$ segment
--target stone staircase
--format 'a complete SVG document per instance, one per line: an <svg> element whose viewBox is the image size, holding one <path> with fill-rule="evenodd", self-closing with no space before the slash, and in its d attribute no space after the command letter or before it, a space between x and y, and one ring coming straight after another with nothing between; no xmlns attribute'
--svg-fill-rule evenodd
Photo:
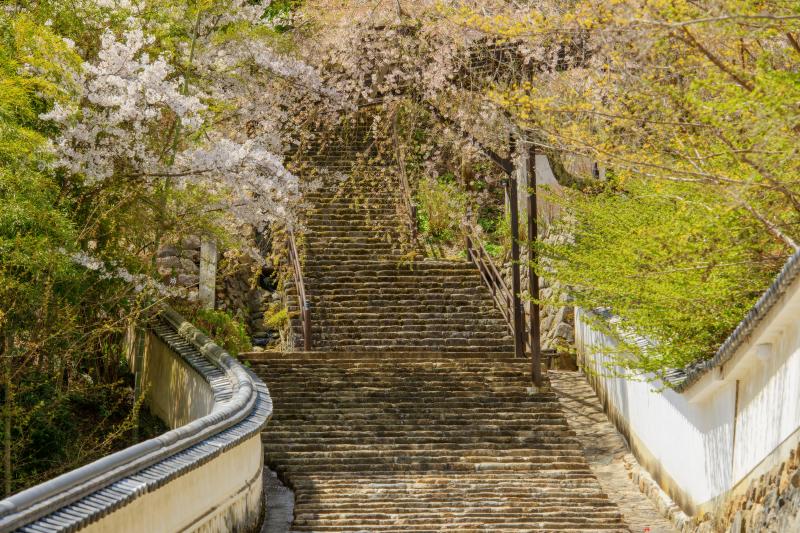
<svg viewBox="0 0 800 533"><path fill-rule="evenodd" d="M263 436L267 463L295 493L293 532L460 531L628 531L616 506L604 495L584 457L581 445L567 424L554 393L529 391L529 363L514 358L512 337L474 267L466 262L419 260L404 217L398 210L397 184L389 180L378 184L332 183L305 196L311 207L306 217L302 240L306 290L312 304L314 352L245 354L268 387L274 402L273 418ZM299 324L292 324L297 345L301 345ZM287 288L289 304L297 302L293 287Z"/></svg>
<svg viewBox="0 0 800 533"><path fill-rule="evenodd" d="M377 183L329 180L326 186L304 196L311 207L305 217L304 246L305 254L304 275L307 296L311 304L313 345L315 349L359 351L405 351L412 350L485 352L513 350L513 339L507 326L475 268L465 261L443 261L419 260L421 255L413 243L405 216L399 210L398 183L390 178ZM293 287L288 287L289 313L297 315L299 311ZM299 321L293 321L294 346L302 346L302 333Z"/></svg>
<svg viewBox="0 0 800 533"><path fill-rule="evenodd" d="M310 352L282 354L260 354L252 361L255 372L266 381L274 401L274 415L263 437L267 463L296 494L293 531L365 531L627 531L617 507L605 497L583 456L581 445L568 426L553 393L528 394L528 365L507 353Z"/></svg>

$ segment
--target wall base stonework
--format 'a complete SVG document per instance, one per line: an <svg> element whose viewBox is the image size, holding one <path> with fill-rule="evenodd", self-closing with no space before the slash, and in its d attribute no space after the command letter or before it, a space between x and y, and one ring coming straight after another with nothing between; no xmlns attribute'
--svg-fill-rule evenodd
<svg viewBox="0 0 800 533"><path fill-rule="evenodd" d="M788 459L765 474L751 481L745 491L722 502L714 513L709 513L697 520L697 525L689 531L707 532L722 531L731 533L772 532L779 533L800 531L800 445L789 453Z"/></svg>
<svg viewBox="0 0 800 533"><path fill-rule="evenodd" d="M627 454L624 459L628 474L638 489L651 500L660 514L671 521L675 528L682 533L756 533L769 532L780 533L800 531L800 445L791 451L788 459L768 472L749 482L745 490L732 491L733 495L723 500L711 510L690 517L670 497L632 454ZM620 427L621 417L609 413L609 406L603 401L608 416ZM625 431L626 440L630 441L631 435ZM598 393L603 390L594 385Z"/></svg>
<svg viewBox="0 0 800 533"><path fill-rule="evenodd" d="M648 472L641 466L633 455L629 453L623 457L623 461L629 476L633 482L644 495L652 502L659 513L666 518L681 532L690 531L693 526L693 521L661 488Z"/></svg>

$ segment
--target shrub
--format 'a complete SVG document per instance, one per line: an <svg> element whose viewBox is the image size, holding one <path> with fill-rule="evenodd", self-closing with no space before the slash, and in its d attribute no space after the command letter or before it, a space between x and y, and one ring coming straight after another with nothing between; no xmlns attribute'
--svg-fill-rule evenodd
<svg viewBox="0 0 800 533"><path fill-rule="evenodd" d="M242 352L250 350L252 346L251 341L244 324L233 317L227 312L219 310L201 309L195 312L192 322L195 326L206 334L216 343L222 347L232 355L235 356Z"/></svg>

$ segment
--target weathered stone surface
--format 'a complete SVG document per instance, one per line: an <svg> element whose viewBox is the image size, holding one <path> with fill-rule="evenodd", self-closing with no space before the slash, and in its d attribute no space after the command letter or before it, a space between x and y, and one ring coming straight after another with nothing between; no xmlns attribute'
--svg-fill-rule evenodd
<svg viewBox="0 0 800 533"><path fill-rule="evenodd" d="M502 351L514 349L509 327L496 307L476 268L466 261L408 260L418 252L408 237L408 224L397 210L400 200L396 186L385 186L374 190L369 182L345 186L332 182L304 197L311 206L304 219L304 280L311 307L313 343L314 347L342 350L383 350ZM302 346L300 314L295 288L289 279L287 302L291 315L294 346Z"/></svg>
<svg viewBox="0 0 800 533"><path fill-rule="evenodd" d="M201 246L201 241L200 236L196 235L190 235L184 236L181 240L181 248L186 249L195 250L199 251Z"/></svg>
<svg viewBox="0 0 800 533"><path fill-rule="evenodd" d="M585 460L579 441L565 419L553 392L528 393L528 363L515 359L512 354L363 352L359 355L347 352L263 353L251 360L254 370L265 379L275 403L273 417L263 436L267 463L296 494L292 531L431 531L629 531L616 505L607 498Z"/></svg>
<svg viewBox="0 0 800 533"><path fill-rule="evenodd" d="M157 259L157 263L159 267L170 268L174 269L182 267L180 258L175 255L169 256L163 256Z"/></svg>
<svg viewBox="0 0 800 533"><path fill-rule="evenodd" d="M161 248L156 256L159 258L164 258L173 256L177 256L179 254L179 250L174 246L167 245Z"/></svg>
<svg viewBox="0 0 800 533"><path fill-rule="evenodd" d="M610 500L617 504L626 522L634 532L669 533L678 531L665 516L674 509L674 503L657 498L651 499L644 495L650 488L643 476L638 476L633 481L629 473L635 462L624 441L606 415L594 391L580 372L554 371L548 373L554 391L557 395L569 424L584 447L584 453L604 492L608 494Z"/></svg>
<svg viewBox="0 0 800 533"><path fill-rule="evenodd" d="M261 353L253 356L253 369L266 380L275 403L273 418L263 437L267 463L296 493L293 531L335 532L426 531L628 531L617 507L607 498L587 464L579 442L565 420L555 395L547 389L530 393L529 363L515 358L509 329L473 264L453 261L405 261L403 257L416 251L401 236L405 223L398 214L396 186L371 190L362 204L357 185L355 190L334 191L330 187L305 196L312 208L305 221L305 284L311 303L315 351L302 353ZM288 288L290 311L299 315L295 287ZM296 343L300 340L300 323L292 320Z"/></svg>
<svg viewBox="0 0 800 533"><path fill-rule="evenodd" d="M784 462L776 466L769 472L752 481L744 493L732 498L722 504L716 513L702 519L695 529L684 527L684 532L699 531L704 527L714 527L719 531L727 531L735 533L753 533L770 532L779 533L800 531L800 467L797 460L800 449L799 444Z"/></svg>
<svg viewBox="0 0 800 533"><path fill-rule="evenodd" d="M200 262L200 251L191 249L182 249L179 254L182 259L186 259L192 262L196 266L198 266Z"/></svg>
<svg viewBox="0 0 800 533"><path fill-rule="evenodd" d="M179 274L177 277L177 285L185 287L198 285L199 281L199 276L191 274Z"/></svg>

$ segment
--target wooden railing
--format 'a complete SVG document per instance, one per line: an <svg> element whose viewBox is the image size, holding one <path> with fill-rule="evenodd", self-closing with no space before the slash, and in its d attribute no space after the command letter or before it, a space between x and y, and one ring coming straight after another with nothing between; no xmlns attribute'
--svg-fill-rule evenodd
<svg viewBox="0 0 800 533"><path fill-rule="evenodd" d="M514 299L511 291L506 284L504 279L483 245L474 226L465 224L463 228L465 232L468 259L476 265L485 284L489 290L496 304L512 333L514 333L513 316ZM542 358L546 364L546 368L551 368L553 359L557 357L557 350L553 349L541 350ZM531 351L531 345L529 336L524 336L524 345L526 353ZM526 316L525 324L529 322L529 316Z"/></svg>
<svg viewBox="0 0 800 533"><path fill-rule="evenodd" d="M417 219L417 208L412 199L412 190L408 178L405 166L405 160L403 152L397 136L397 113L395 112L393 119L392 134L395 156L399 170L401 190L402 194L404 207L409 218L412 234L412 238L415 244L418 244Z"/></svg>
<svg viewBox="0 0 800 533"><path fill-rule="evenodd" d="M513 296L500 273L478 237L475 228L469 224L465 224L463 228L465 233L468 259L477 267L484 282L491 294L498 308L513 332Z"/></svg>
<svg viewBox="0 0 800 533"><path fill-rule="evenodd" d="M300 259L293 230L289 227L287 230L287 246L290 264L297 293L303 337L304 350L308 351L312 349L311 316L310 305L306 295Z"/></svg>

